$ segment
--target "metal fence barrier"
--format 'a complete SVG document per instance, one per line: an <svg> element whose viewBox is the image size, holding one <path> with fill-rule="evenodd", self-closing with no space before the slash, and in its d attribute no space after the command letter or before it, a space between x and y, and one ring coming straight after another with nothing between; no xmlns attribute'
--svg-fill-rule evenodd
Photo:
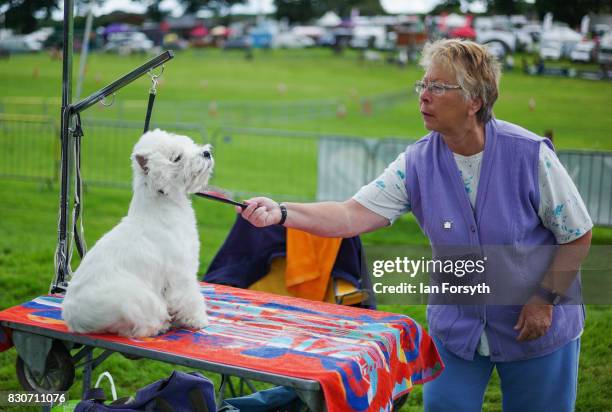
<svg viewBox="0 0 612 412"><path fill-rule="evenodd" d="M392 138L370 141L356 141L351 139L344 141L323 138L319 143L320 161L318 169L318 183L321 190L317 192L317 200L345 200L354 194L360 187L376 178L413 140L398 138ZM594 224L602 226L612 226L612 152L562 150L557 152L560 160L575 183L588 209ZM354 169L357 162L359 170Z"/></svg>
<svg viewBox="0 0 612 412"><path fill-rule="evenodd" d="M575 183L588 209L592 219L595 224L608 226L612 225L612 152L582 151L558 151L559 158Z"/></svg>
<svg viewBox="0 0 612 412"><path fill-rule="evenodd" d="M329 200L344 200L350 198L356 191L379 175L396 157L406 149L407 145L415 141L404 138L396 138L390 137L382 139L370 139L350 137L337 137L321 136L318 146L317 191L316 199L320 201Z"/></svg>
<svg viewBox="0 0 612 412"><path fill-rule="evenodd" d="M361 186L370 182L414 140L404 138L369 139L352 136L233 127L223 127L210 134L199 124L180 123L172 124L154 123L151 128L158 127L180 134L186 134L198 142L212 142L216 165L211 184L225 188L240 196L267 195L279 200L311 201L316 200L344 200L351 197ZM59 155L59 126L45 116L0 114L0 178L31 179L49 182L57 182ZM133 146L141 134L142 122L111 121L85 118L83 122L84 135L82 147L82 174L85 184L129 187L131 180L130 155ZM612 152L576 151L559 151L559 157L579 189L595 224L612 226Z"/></svg>
<svg viewBox="0 0 612 412"><path fill-rule="evenodd" d="M24 115L1 115L0 121L0 177L6 178L43 181L50 182L58 180L60 148L59 141L59 127L46 116Z"/></svg>
<svg viewBox="0 0 612 412"><path fill-rule="evenodd" d="M212 183L223 187L244 196L257 194L270 195L279 200L312 201L317 197L321 182L318 178L317 167L325 162L321 158L321 143L327 139L338 139L360 143L363 139L352 137L333 136L318 133L283 131L268 129L261 129L230 127L223 127L213 134L211 140L216 161L215 172Z"/></svg>
<svg viewBox="0 0 612 412"><path fill-rule="evenodd" d="M315 99L292 101L255 102L251 101L169 101L163 98L156 101L154 118L167 123L198 123L203 124L215 121L224 124L239 124L243 125L281 123L285 123L337 116L340 110L346 110L346 102L339 98L335 99ZM56 116L60 109L60 100L52 98L22 97L0 96L0 113L9 113L32 114L48 116ZM97 110L93 110L87 115L99 118L123 121L137 119L144 116L146 105L146 93L141 100L118 99L109 107L98 106ZM375 111L394 106L414 98L414 94L404 90L365 96L358 101L359 106L356 110L365 115L369 115Z"/></svg>
<svg viewBox="0 0 612 412"><path fill-rule="evenodd" d="M393 92L364 97L360 99L361 110L362 114L369 115L377 111L398 105L406 101L415 97L415 93L408 90L402 90L397 92Z"/></svg>
<svg viewBox="0 0 612 412"><path fill-rule="evenodd" d="M131 186L131 162L130 157L133 147L142 134L143 122L121 122L84 118L83 123L84 136L82 142L82 176L86 184L118 186ZM206 143L206 132L200 125L186 124L168 124L152 122L149 129L160 128L173 133L187 135L194 139L195 142Z"/></svg>
<svg viewBox="0 0 612 412"><path fill-rule="evenodd" d="M0 177L18 179L24 179L54 182L58 181L60 155L59 124L49 117L29 115L12 115L0 114ZM84 134L82 148L82 174L85 184L91 184L129 187L131 180L130 155L135 143L142 133L143 123L137 122L119 122L84 118L83 123ZM195 140L204 142L206 138L206 131L200 125L178 124L161 124L152 122L151 128L159 127L175 133L189 135Z"/></svg>

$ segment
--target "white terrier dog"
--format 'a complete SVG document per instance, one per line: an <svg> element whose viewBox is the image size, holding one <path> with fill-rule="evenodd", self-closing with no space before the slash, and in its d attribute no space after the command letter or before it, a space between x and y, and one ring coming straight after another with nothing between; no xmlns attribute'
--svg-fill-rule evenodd
<svg viewBox="0 0 612 412"><path fill-rule="evenodd" d="M200 329L207 324L206 306L197 281L197 271L199 263L199 242L195 216L188 195L204 189L212 172L214 163L209 145L199 146L186 136L174 135L157 129L144 134L135 146L131 157L133 172L133 196L128 213L116 227L102 237L86 255L70 281L63 303L63 317L70 331L81 333L116 333L123 336L134 337L152 336L166 331L172 326Z"/></svg>

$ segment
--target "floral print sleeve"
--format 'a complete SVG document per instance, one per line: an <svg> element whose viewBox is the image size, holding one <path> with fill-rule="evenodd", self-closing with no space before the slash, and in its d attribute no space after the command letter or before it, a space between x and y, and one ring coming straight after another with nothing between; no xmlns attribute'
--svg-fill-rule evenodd
<svg viewBox="0 0 612 412"><path fill-rule="evenodd" d="M410 211L410 203L405 185L405 176L406 170L404 153L401 153L394 162L389 165L381 175L368 184L362 187L352 198L368 209L388 219L390 223L403 214Z"/></svg>
<svg viewBox="0 0 612 412"><path fill-rule="evenodd" d="M544 226L553 232L559 244L568 243L579 238L592 228L593 224L586 207L574 183L556 155L546 144L542 143L540 149L539 163L538 167L539 179L540 201L538 214Z"/></svg>

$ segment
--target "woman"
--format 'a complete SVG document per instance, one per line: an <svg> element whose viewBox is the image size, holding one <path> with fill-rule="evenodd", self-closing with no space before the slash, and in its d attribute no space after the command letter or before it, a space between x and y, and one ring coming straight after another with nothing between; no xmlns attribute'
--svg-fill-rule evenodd
<svg viewBox="0 0 612 412"><path fill-rule="evenodd" d="M580 337L584 323L584 312L581 304L559 305L562 296L580 288L576 273L590 246L592 222L575 186L556 156L549 141L515 125L492 117L492 108L498 96L499 64L485 48L473 42L458 40L443 40L426 45L421 62L426 74L415 86L425 127L432 132L405 150L375 181L365 186L349 201L305 204L287 203L279 205L270 199L260 197L251 199L242 216L258 227L279 223L322 236L348 237L387 226L403 213L412 212L430 241L435 255L444 256L445 246L469 246L495 256L495 263L486 272L486 277L514 289L530 290L530 295L520 306L484 304L428 306L428 324L446 367L439 378L424 386L425 411L479 411L492 370L496 368L500 377L504 411L572 411L575 404Z"/></svg>

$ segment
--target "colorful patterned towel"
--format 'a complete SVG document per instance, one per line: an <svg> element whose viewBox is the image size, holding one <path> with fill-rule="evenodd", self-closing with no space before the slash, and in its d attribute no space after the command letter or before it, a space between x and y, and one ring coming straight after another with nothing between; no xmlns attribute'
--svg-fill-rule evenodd
<svg viewBox="0 0 612 412"><path fill-rule="evenodd" d="M202 283L201 290L208 302L209 326L199 331L175 330L152 338L130 339L112 335L89 335L97 338L166 353L251 369L286 376L315 380L321 384L328 412L373 411L391 411L393 400L409 392L414 384L421 384L435 378L444 368L431 338L414 320L402 315L356 308L210 284ZM61 318L62 296L48 295L0 312L0 321L8 321L68 332ZM8 333L0 333L4 336L4 348L10 347L6 339ZM0 350L3 343L0 335Z"/></svg>

